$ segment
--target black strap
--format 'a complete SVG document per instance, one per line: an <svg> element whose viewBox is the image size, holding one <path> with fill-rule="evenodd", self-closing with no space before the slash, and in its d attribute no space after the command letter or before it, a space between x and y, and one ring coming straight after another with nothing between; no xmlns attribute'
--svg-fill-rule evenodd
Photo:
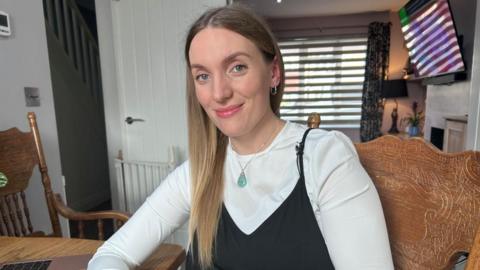
<svg viewBox="0 0 480 270"><path fill-rule="evenodd" d="M297 167L301 178L304 179L303 159L304 148L306 139L306 138L308 134L313 128L308 128L304 133L301 142L296 145L297 161Z"/></svg>

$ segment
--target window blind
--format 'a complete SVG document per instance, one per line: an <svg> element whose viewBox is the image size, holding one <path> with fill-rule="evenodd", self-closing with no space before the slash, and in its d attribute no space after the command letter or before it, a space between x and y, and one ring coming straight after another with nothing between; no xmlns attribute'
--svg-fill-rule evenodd
<svg viewBox="0 0 480 270"><path fill-rule="evenodd" d="M306 123L309 113L316 112L321 115L321 127L326 129L345 128L360 128L362 95L367 45L367 35L362 35L349 36L293 39L281 40L279 44L285 67L285 89L280 109L280 117L293 122Z"/></svg>

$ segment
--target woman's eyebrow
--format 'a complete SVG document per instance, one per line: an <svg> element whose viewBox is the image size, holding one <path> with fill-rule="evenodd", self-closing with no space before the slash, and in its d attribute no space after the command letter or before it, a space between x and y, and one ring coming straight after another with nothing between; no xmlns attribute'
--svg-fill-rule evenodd
<svg viewBox="0 0 480 270"><path fill-rule="evenodd" d="M234 52L226 57L222 60L222 64L227 64L229 63L237 57L240 56L244 56L248 58L252 58L253 57L249 54L245 52ZM194 63L190 65L190 70L197 69L209 70L204 66L200 64Z"/></svg>
<svg viewBox="0 0 480 270"><path fill-rule="evenodd" d="M246 56L247 58L251 58L253 57L249 54L245 52L235 52L231 54L224 58L223 63L228 63L232 61L234 59L239 56Z"/></svg>
<svg viewBox="0 0 480 270"><path fill-rule="evenodd" d="M191 70L196 69L202 69L206 70L208 69L204 66L200 64L191 64L190 67Z"/></svg>

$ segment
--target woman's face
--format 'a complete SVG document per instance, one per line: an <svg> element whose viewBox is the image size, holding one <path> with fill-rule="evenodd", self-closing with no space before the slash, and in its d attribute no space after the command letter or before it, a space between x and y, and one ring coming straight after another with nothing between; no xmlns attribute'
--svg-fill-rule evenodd
<svg viewBox="0 0 480 270"><path fill-rule="evenodd" d="M269 101L270 89L279 84L279 70L275 60L271 63L266 62L260 50L251 41L239 34L223 28L213 28L209 27L199 32L192 40L189 52L190 67L194 82L196 96L200 104L217 127L226 135L232 138L247 135L256 128L259 123L265 123L268 117L274 117Z"/></svg>

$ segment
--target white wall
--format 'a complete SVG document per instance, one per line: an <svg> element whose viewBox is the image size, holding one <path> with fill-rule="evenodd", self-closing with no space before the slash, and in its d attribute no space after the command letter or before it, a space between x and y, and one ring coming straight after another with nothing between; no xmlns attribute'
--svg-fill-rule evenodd
<svg viewBox="0 0 480 270"><path fill-rule="evenodd" d="M468 112L469 100L470 82L466 82L460 82L450 85L429 85L427 88L427 95L426 110L425 129L424 138L430 141L431 127L445 129L445 116L455 116L466 115Z"/></svg>
<svg viewBox="0 0 480 270"><path fill-rule="evenodd" d="M1 0L0 5L0 10L9 13L13 32L12 36L6 38L0 36L0 131L16 126L25 131L29 130L27 120L27 112L32 111L36 112L41 137L54 192L59 192L65 196L61 182L61 170L57 131L49 66L45 30L45 24L43 14L42 1L34 0ZM51 225L47 209L39 173L36 168L26 193L31 216L34 229L48 233L52 231ZM40 91L41 107L26 108L25 104L23 88L27 86L38 87ZM67 223L62 219L63 234L68 235Z"/></svg>

